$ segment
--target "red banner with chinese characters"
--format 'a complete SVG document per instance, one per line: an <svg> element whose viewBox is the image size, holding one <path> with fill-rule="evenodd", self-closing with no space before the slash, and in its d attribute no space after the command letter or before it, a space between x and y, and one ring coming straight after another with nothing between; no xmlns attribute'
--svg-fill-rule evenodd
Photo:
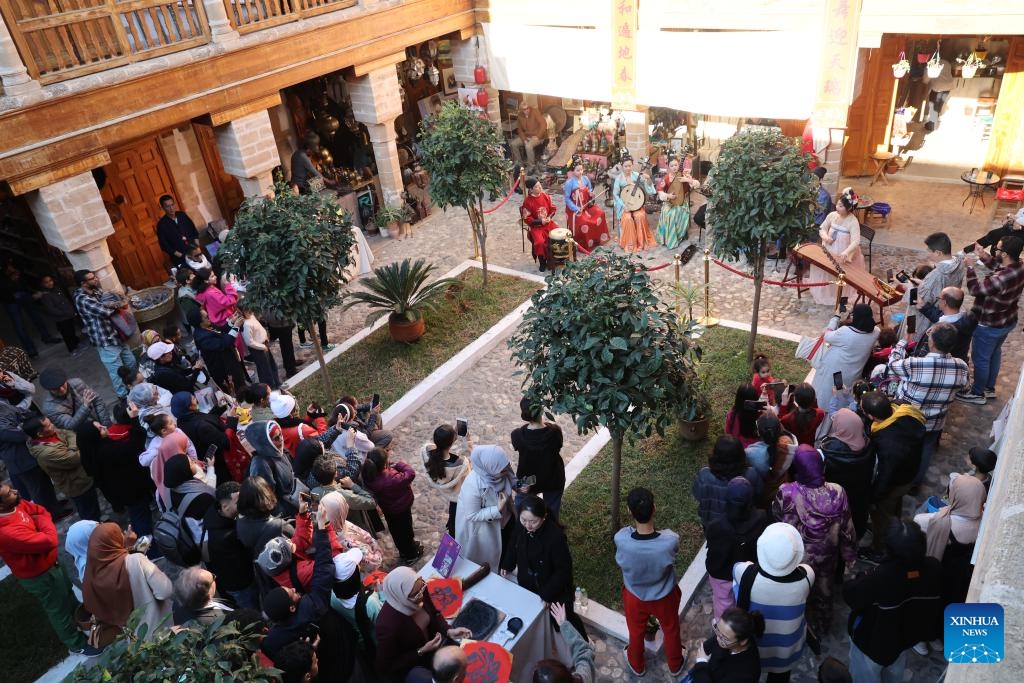
<svg viewBox="0 0 1024 683"><path fill-rule="evenodd" d="M612 57L612 109L634 110L636 106L636 88L635 84L637 17L637 0L612 0L611 44L613 52Z"/></svg>

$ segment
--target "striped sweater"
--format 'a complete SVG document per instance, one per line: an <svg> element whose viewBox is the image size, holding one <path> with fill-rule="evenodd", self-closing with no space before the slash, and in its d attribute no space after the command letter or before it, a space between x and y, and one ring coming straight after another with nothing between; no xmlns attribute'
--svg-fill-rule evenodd
<svg viewBox="0 0 1024 683"><path fill-rule="evenodd" d="M815 577L810 565L802 564L797 570L785 577L773 577L759 571L751 589L749 609L760 611L766 620L765 633L758 641L762 671L780 673L790 671L802 655L806 632L805 611L807 599ZM739 587L744 570L753 563L744 562L733 565L734 595L738 598ZM800 568L807 573L802 575Z"/></svg>

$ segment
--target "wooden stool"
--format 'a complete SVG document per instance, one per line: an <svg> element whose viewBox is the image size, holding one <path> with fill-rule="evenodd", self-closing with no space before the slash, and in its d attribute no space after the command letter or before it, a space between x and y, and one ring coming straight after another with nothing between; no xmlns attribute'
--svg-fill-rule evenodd
<svg viewBox="0 0 1024 683"><path fill-rule="evenodd" d="M884 184L888 185L887 178L885 171L887 165L896 155L890 152L876 152L871 154L871 158L875 161L876 167L871 181L868 186L874 185L880 178Z"/></svg>

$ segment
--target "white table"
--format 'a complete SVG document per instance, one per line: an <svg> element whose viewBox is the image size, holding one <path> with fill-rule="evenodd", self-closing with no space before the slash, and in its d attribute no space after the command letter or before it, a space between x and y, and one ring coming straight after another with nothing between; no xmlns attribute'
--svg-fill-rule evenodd
<svg viewBox="0 0 1024 683"><path fill-rule="evenodd" d="M563 640L555 631L543 602L539 596L493 573L489 573L486 577L463 594L462 601L463 606L474 598L485 602L505 614L504 620L489 637L488 641L501 645L513 655L511 681L528 681L536 663L545 658L556 658L569 664L568 650ZM465 578L478 569L479 565L460 556L450 578ZM519 633L505 645L509 635L505 628L508 620L516 616L523 620L523 626ZM426 580L441 577L429 562L418 573Z"/></svg>

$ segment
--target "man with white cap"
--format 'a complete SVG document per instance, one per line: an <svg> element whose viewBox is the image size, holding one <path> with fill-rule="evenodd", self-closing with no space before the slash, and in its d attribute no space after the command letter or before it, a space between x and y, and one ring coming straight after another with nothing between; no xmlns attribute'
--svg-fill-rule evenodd
<svg viewBox="0 0 1024 683"><path fill-rule="evenodd" d="M813 569L807 564L801 564L804 554L804 543L796 528L786 523L775 523L768 526L757 541L757 563L747 562L737 563L733 569L734 582L738 587L736 605L744 609L760 611L765 619L765 631L759 649L763 671L768 671L768 683L789 681L791 670L801 658L807 634L805 616L806 604L815 576Z"/></svg>
<svg viewBox="0 0 1024 683"><path fill-rule="evenodd" d="M51 420L56 428L73 431L86 422L99 422L108 427L111 423L110 413L103 399L80 378L68 378L65 371L58 367L51 367L43 370L39 377L39 382L47 392L41 407L43 414Z"/></svg>
<svg viewBox="0 0 1024 683"><path fill-rule="evenodd" d="M283 432L285 449L294 459L299 443L305 439L316 439L328 447L343 432L341 417L336 417L336 424L328 426L325 413L316 403L311 403L307 408L305 420L299 418L297 401L295 397L283 391L271 391L268 399L270 409Z"/></svg>
<svg viewBox="0 0 1024 683"><path fill-rule="evenodd" d="M191 370L174 362L174 344L161 340L153 343L146 349L146 354L154 363L154 370L149 379L150 383L154 384L174 394L180 392L192 392L195 387L196 376L202 367L201 359Z"/></svg>

